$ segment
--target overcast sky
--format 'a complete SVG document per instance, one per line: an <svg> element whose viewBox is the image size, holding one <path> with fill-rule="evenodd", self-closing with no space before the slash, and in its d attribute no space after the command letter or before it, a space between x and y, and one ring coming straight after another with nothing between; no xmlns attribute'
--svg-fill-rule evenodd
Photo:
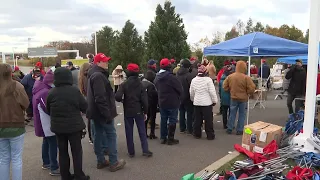
<svg viewBox="0 0 320 180"><path fill-rule="evenodd" d="M119 30L123 27L125 21L129 19L135 24L141 35L147 30L150 23L154 18L155 14L155 9L158 3L164 4L164 0L50 0L10 0L0 4L0 52L12 52L12 48L15 47L15 51L26 51L28 44L28 38L31 38L31 47L43 45L51 41L63 40L76 41L80 41L85 38L90 39L90 34L99 29L104 25L108 25ZM272 26L278 26L284 24L294 24L299 28L305 32L309 25L309 0L170 0L176 7L176 11L183 17L186 29L189 34L188 41L191 44L206 36L212 39L212 34L217 31L224 33L230 29L239 19L245 21L250 17L255 21L260 21L264 24L268 24Z"/></svg>

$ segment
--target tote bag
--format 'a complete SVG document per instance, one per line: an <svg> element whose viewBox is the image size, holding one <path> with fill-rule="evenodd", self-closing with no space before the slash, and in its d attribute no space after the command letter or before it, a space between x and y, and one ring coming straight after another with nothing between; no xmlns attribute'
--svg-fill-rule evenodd
<svg viewBox="0 0 320 180"><path fill-rule="evenodd" d="M55 134L51 131L50 127L51 129L51 120L49 115L45 112L44 111L41 107L40 102L38 105L39 115L40 113L40 118L44 134L45 134L45 137L55 136ZM45 104L42 98L41 97L41 101L45 107Z"/></svg>

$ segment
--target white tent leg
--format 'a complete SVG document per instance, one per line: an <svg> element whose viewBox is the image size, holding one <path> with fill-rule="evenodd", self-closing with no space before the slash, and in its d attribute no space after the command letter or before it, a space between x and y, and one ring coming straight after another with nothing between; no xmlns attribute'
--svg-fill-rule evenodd
<svg viewBox="0 0 320 180"><path fill-rule="evenodd" d="M250 97L248 98L247 109L247 120L246 118L247 122L247 126L249 123L249 116L250 112L249 114L250 106ZM251 56L249 56L248 61L248 75L250 78L250 70L251 60Z"/></svg>

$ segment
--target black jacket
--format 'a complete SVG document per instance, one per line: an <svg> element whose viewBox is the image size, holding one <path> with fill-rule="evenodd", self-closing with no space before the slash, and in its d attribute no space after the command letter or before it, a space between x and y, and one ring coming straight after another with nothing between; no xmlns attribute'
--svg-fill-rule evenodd
<svg viewBox="0 0 320 180"><path fill-rule="evenodd" d="M154 83L145 78L142 81L143 88L144 88L147 93L148 99L148 104L150 109L150 106L155 107L153 106L157 106L158 102L158 94L155 86Z"/></svg>
<svg viewBox="0 0 320 180"><path fill-rule="evenodd" d="M303 67L292 66L290 70L287 73L285 77L287 79L291 79L290 82L289 86L288 91L291 95L304 96L306 92L306 72Z"/></svg>
<svg viewBox="0 0 320 180"><path fill-rule="evenodd" d="M84 98L78 89L72 86L73 82L72 81L72 75L71 71L65 68L57 68L54 73L54 83L55 87L50 90L48 94L46 102L47 112L49 113L51 120L51 131L58 134L61 133L72 133L82 131L86 127L80 112L85 113L87 108L87 104Z"/></svg>
<svg viewBox="0 0 320 180"><path fill-rule="evenodd" d="M148 110L148 99L146 90L144 89L140 79L139 80L138 74L133 75L129 72L128 74L127 72L128 77L126 81L121 84L117 92L115 97L118 102L123 102L124 110L124 116L127 117L134 117L138 115L140 115L147 114Z"/></svg>
<svg viewBox="0 0 320 180"><path fill-rule="evenodd" d="M265 79L269 77L270 75L270 68L267 64L263 63L259 69L258 73L259 77L265 78ZM262 75L260 74L262 73ZM262 72L261 71L262 69Z"/></svg>
<svg viewBox="0 0 320 180"><path fill-rule="evenodd" d="M177 77L181 84L183 88L183 93L181 101L183 105L184 104L185 104L191 101L190 98L190 94L189 92L191 81L188 80L188 75L189 77L190 73L189 69L182 67L180 67L177 73Z"/></svg>
<svg viewBox="0 0 320 180"><path fill-rule="evenodd" d="M151 68L148 68L148 69L144 75L144 78L153 83L155 79L156 75L156 70Z"/></svg>
<svg viewBox="0 0 320 180"><path fill-rule="evenodd" d="M87 114L86 112L87 118L92 119L95 121L111 123L113 119L117 116L117 112L116 107L114 93L109 80L108 79L109 76L108 71L96 65L95 65L89 70L88 74L87 97L88 105Z"/></svg>
<svg viewBox="0 0 320 180"><path fill-rule="evenodd" d="M173 75L170 71L164 70L160 70L158 74L156 75L155 84L158 91L158 95L159 105L160 108L169 109L178 109L181 103L181 99L183 95L183 90L182 86L177 77Z"/></svg>

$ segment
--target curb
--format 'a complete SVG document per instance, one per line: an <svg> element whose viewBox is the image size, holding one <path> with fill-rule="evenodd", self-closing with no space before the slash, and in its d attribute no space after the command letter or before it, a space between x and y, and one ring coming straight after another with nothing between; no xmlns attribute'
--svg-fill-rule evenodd
<svg viewBox="0 0 320 180"><path fill-rule="evenodd" d="M194 176L197 177L198 177L206 170L210 171L217 170L221 167L228 162L229 162L235 158L240 155L240 153L236 151L231 152L233 153L227 155L220 159L216 161L199 172Z"/></svg>

